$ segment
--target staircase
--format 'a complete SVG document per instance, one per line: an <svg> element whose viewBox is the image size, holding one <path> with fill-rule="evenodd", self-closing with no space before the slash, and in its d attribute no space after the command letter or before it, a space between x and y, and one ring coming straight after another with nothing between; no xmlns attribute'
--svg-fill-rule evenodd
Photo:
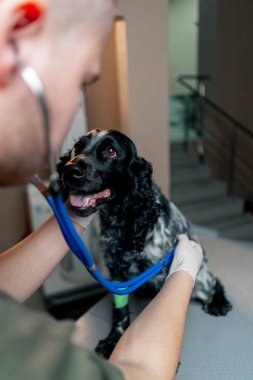
<svg viewBox="0 0 253 380"><path fill-rule="evenodd" d="M175 143L171 145L171 199L183 213L193 224L207 228L214 232L221 237L243 240L253 242L253 216L243 214L243 200L235 196L228 198L226 186L222 181L212 178L209 169L204 165L199 163L197 155L184 151L181 144Z"/></svg>

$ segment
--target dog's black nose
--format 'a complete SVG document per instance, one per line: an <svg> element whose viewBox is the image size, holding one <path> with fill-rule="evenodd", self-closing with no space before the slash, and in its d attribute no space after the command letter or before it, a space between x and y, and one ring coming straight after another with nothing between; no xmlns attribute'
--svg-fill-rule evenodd
<svg viewBox="0 0 253 380"><path fill-rule="evenodd" d="M84 171L82 167L76 164L72 163L68 164L67 164L64 169L64 177L67 177L70 181L71 177L73 179L80 179L83 177L84 173Z"/></svg>

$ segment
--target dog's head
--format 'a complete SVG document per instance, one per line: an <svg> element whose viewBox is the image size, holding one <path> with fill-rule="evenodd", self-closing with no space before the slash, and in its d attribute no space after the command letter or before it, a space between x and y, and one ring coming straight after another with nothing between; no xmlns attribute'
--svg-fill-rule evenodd
<svg viewBox="0 0 253 380"><path fill-rule="evenodd" d="M138 197L151 186L152 167L150 163L138 156L134 143L126 136L118 131L110 130L93 130L88 133L79 139L74 146L73 150L61 158L57 168L62 182L64 191L69 197L69 201L74 212L80 216L87 216L95 212L104 205L109 204L116 201L124 203L125 199L131 195Z"/></svg>

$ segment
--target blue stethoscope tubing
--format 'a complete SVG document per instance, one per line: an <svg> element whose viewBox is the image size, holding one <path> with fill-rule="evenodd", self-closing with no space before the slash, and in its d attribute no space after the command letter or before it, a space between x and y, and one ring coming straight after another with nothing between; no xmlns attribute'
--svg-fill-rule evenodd
<svg viewBox="0 0 253 380"><path fill-rule="evenodd" d="M96 280L106 289L110 292L119 295L125 295L133 292L157 274L167 265L171 263L174 254L175 248L165 255L163 259L145 271L143 273L128 281L117 283L105 279L97 268L87 248L74 228L63 203L61 194L59 193L54 195L50 194L46 196L48 202L54 213L66 241L71 250L86 268L92 277Z"/></svg>

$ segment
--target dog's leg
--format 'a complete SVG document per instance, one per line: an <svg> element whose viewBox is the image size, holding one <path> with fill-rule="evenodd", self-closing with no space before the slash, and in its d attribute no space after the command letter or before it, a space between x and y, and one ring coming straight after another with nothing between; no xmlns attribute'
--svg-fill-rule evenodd
<svg viewBox="0 0 253 380"><path fill-rule="evenodd" d="M114 295L113 318L112 324L112 328L107 338L100 340L95 350L98 353L105 358L109 358L113 350L120 338L128 327L130 323L129 313L128 300L129 296L122 296Z"/></svg>
<svg viewBox="0 0 253 380"><path fill-rule="evenodd" d="M216 316L223 316L227 314L232 308L231 303L227 299L225 295L224 289L222 285L218 279L214 277L212 273L209 271L207 258L204 254L204 258L196 280L195 285L193 290L192 297L202 302L203 304L203 310L207 313Z"/></svg>

